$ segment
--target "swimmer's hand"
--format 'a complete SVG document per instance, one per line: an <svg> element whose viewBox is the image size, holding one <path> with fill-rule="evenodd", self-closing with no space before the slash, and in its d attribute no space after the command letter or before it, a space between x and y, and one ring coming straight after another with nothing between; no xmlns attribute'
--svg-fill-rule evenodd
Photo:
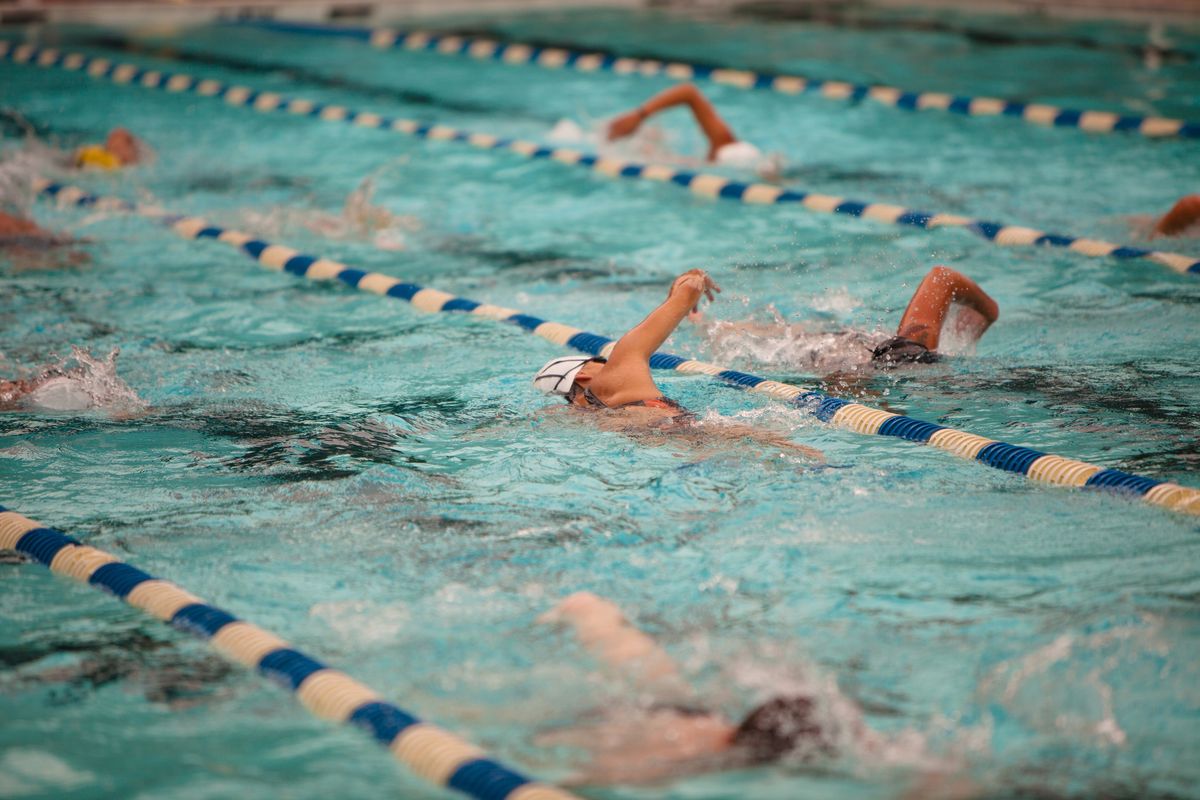
<svg viewBox="0 0 1200 800"><path fill-rule="evenodd" d="M693 269L678 276L673 283L668 293L668 299L678 291L684 291L692 293L696 299L690 313L699 313L699 301L703 295L712 303L715 299L714 293L721 293L721 289L705 271L700 269Z"/></svg>
<svg viewBox="0 0 1200 800"><path fill-rule="evenodd" d="M628 137L636 132L646 117L645 113L640 108L614 118L610 123L608 129L608 137L609 141Z"/></svg>

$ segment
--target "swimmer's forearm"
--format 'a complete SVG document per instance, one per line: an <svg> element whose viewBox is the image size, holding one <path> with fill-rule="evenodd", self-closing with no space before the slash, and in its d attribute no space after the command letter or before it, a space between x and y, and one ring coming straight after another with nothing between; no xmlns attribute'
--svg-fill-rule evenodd
<svg viewBox="0 0 1200 800"><path fill-rule="evenodd" d="M698 100L703 101L703 97L699 93L695 86L688 84L681 84L667 89L654 96L639 107L645 117L679 105L687 104L695 110Z"/></svg>
<svg viewBox="0 0 1200 800"><path fill-rule="evenodd" d="M897 329L897 334L918 342L931 350L936 350L939 343L942 329L951 304L956 302L976 311L990 324L998 318L999 311L997 303L973 281L955 270L939 265L930 270L914 293Z"/></svg>
<svg viewBox="0 0 1200 800"><path fill-rule="evenodd" d="M666 340L699 301L702 293L689 287L681 287L640 323L624 335L617 343L610 357L610 361L615 364L625 358L633 357L648 359Z"/></svg>
<svg viewBox="0 0 1200 800"><path fill-rule="evenodd" d="M553 610L542 617L541 621L569 623L582 646L596 659L612 668L625 671L641 682L656 684L679 679L678 669L673 659L648 635L629 622L615 604L588 592L579 592L563 600Z"/></svg>
<svg viewBox="0 0 1200 800"><path fill-rule="evenodd" d="M736 137L711 103L694 84L683 84L668 89L653 97L639 108L639 112L643 119L669 108L680 105L688 105L698 124L709 141L710 152L714 152L721 147L736 141Z"/></svg>
<svg viewBox="0 0 1200 800"><path fill-rule="evenodd" d="M998 304L975 281L960 273L955 273L955 278L952 290L952 298L954 302L960 303L978 313L986 322L985 329L998 319L999 311Z"/></svg>

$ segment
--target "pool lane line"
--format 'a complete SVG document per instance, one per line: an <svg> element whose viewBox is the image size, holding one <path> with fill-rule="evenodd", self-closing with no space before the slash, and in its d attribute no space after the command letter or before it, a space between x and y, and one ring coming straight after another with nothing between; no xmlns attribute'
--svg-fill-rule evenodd
<svg viewBox="0 0 1200 800"><path fill-rule="evenodd" d="M967 459L1053 485L1113 491L1137 497L1146 502L1183 513L1200 515L1200 491L1181 485L1066 458L964 432L941 425L877 409L815 391L659 351L650 358L650 368L709 376L747 391L768 395L793 405L832 426L862 434L896 437L933 447ZM344 264L257 239L249 234L212 225L202 218L173 215L156 206L136 205L116 197L97 197L80 188L38 179L34 189L62 205L131 212L158 221L185 239L213 239L241 251L267 268L318 281L338 280L354 288L405 301L425 312L460 312L513 324L552 343L597 356L610 356L615 340L567 325L538 318L513 309L475 301L432 288L418 286L387 275L355 269Z"/></svg>
<svg viewBox="0 0 1200 800"><path fill-rule="evenodd" d="M369 687L295 649L279 637L206 602L173 583L152 576L114 556L0 505L0 551L16 550L58 573L103 590L156 618L203 639L225 657L257 671L293 692L307 711L320 718L362 728L419 777L439 787L452 789L480 800L578 800L577 796L547 784L536 782L488 758L481 749L385 701Z"/></svg>
<svg viewBox="0 0 1200 800"><path fill-rule="evenodd" d="M937 92L912 92L894 87L753 71L686 62L618 56L608 53L571 49L569 45L524 44L471 35L268 20L245 20L227 24L276 32L348 39L363 42L379 49L397 49L455 55L510 64L527 64L545 68L669 78L682 81L703 80L742 89L761 89L789 95L817 94L828 99L852 102L868 99L886 106L912 111L938 110L970 117L1003 116L1042 126L1079 129L1092 133L1129 132L1152 138L1200 138L1200 122L1153 116L1123 115L1107 111L1070 109L1048 104L1020 102L990 97L975 97Z"/></svg>
<svg viewBox="0 0 1200 800"><path fill-rule="evenodd" d="M184 92L223 99L228 105L248 107L262 113L285 113L409 135L422 139L465 143L484 150L510 152L532 159L546 159L591 170L612 177L673 183L697 195L760 205L796 204L808 211L862 217L878 222L925 229L960 228L1001 246L1052 246L1094 258L1143 259L1165 265L1178 272L1200 275L1200 258L1170 252L1141 249L1083 237L1076 237L951 214L929 212L883 203L871 203L757 183L741 183L714 174L695 173L661 165L647 165L594 155L567 148L550 148L531 141L509 139L440 125L358 111L334 104L325 104L184 74L144 68L131 63L116 63L108 59L26 45L13 46L7 40L0 40L0 60L70 71L85 71L90 77L174 93Z"/></svg>

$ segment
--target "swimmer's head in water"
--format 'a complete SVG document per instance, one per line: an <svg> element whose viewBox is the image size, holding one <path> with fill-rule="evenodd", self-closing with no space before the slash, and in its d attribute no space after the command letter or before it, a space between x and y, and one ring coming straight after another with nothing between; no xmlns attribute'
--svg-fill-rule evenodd
<svg viewBox="0 0 1200 800"><path fill-rule="evenodd" d="M121 164L128 165L136 163L140 160L141 152L140 144L137 138L125 128L117 127L109 133L103 148L119 160Z"/></svg>
<svg viewBox="0 0 1200 800"><path fill-rule="evenodd" d="M570 356L553 359L541 368L536 375L533 382L538 389L545 393L561 396L569 399L577 379L589 364L594 363L605 364L607 359L597 357Z"/></svg>
<svg viewBox="0 0 1200 800"><path fill-rule="evenodd" d="M882 343L873 350L871 361L878 367L886 369L904 364L921 363L934 363L939 359L936 352L930 350L920 343L902 336L895 336Z"/></svg>
<svg viewBox="0 0 1200 800"><path fill-rule="evenodd" d="M812 697L804 695L794 695L774 698L753 709L736 729L731 742L734 749L752 763L760 763L775 760L791 754L799 755L820 753L831 755L834 749L829 736L818 719L816 704Z"/></svg>

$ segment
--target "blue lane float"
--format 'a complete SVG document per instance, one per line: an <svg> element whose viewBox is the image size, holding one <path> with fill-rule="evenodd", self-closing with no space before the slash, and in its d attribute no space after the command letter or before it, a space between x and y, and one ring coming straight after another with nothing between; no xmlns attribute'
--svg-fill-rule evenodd
<svg viewBox="0 0 1200 800"><path fill-rule="evenodd" d="M1002 246L1045 246L1065 249L1084 256L1124 260L1141 259L1161 264L1181 273L1200 275L1200 259L1187 255L1127 246L1084 237L1076 237L952 214L936 213L876 202L867 202L760 183L746 183L711 174L693 172L662 165L643 164L602 157L567 148L551 148L535 142L510 139L412 120L390 117L236 85L112 61L104 58L0 41L0 59L43 67L85 72L96 79L176 93L183 92L222 99L229 105L247 107L262 113L285 113L404 134L427 140L460 142L482 149L513 153L529 158L582 167L610 177L671 183L688 189L693 194L757 205L791 205L815 212L841 214L889 224L926 229L959 228Z"/></svg>
<svg viewBox="0 0 1200 800"><path fill-rule="evenodd" d="M374 690L288 645L284 640L205 601L170 582L155 577L104 551L89 546L57 529L49 528L0 505L0 551L18 551L55 572L99 588L158 619L205 640L222 655L260 673L293 692L302 705L317 717L361 728L421 778L437 786L450 788L479 800L580 800L576 796L545 783L537 782L487 757L481 749L383 700Z"/></svg>
<svg viewBox="0 0 1200 800"><path fill-rule="evenodd" d="M660 351L650 358L651 368L708 376L747 391L766 395L788 402L832 426L862 434L899 438L933 447L988 466L1052 485L1113 491L1185 514L1200 515L1200 490L1018 446L871 407L816 391ZM426 312L465 313L511 324L556 344L592 355L608 357L616 343L610 338L508 308L461 297L379 273L368 272L259 239L249 234L216 226L201 218L174 215L156 206L136 205L119 198L94 196L77 187L40 180L34 185L38 192L64 205L134 213L156 220L186 239L211 239L235 248L266 267L313 280L336 280L354 288L405 301Z"/></svg>
<svg viewBox="0 0 1200 800"><path fill-rule="evenodd" d="M788 95L808 94L854 103L865 98L886 106L912 111L936 110L969 117L1003 116L1042 126L1074 128L1093 133L1132 133L1155 138L1200 139L1200 122L1154 116L1125 115L1106 111L1070 109L1048 104L933 92L913 92L894 87L753 71L677 61L623 57L574 49L570 46L541 46L459 34L267 20L247 20L233 24L283 33L342 38L366 43L377 48L429 52L513 64L526 64L544 68L667 78L677 80L705 80L736 88L766 90Z"/></svg>

